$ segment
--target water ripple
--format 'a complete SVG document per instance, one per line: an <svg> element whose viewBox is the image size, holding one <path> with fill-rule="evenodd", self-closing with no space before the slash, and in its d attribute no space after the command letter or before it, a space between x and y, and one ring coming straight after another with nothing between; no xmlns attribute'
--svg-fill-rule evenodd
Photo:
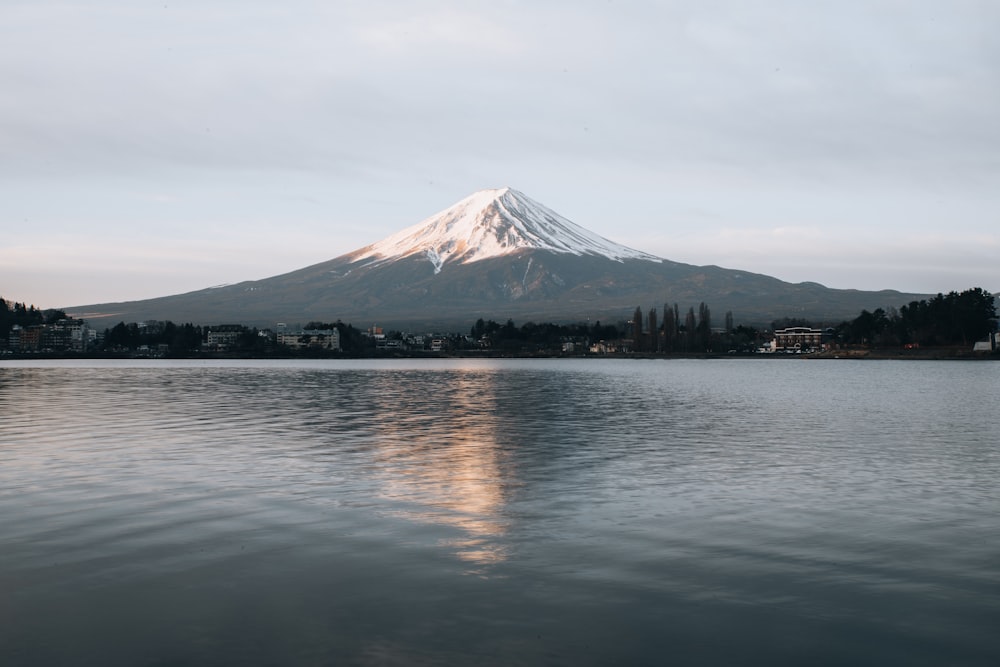
<svg viewBox="0 0 1000 667"><path fill-rule="evenodd" d="M668 640L678 647L721 627L736 646L789 662L794 651L762 640L772 623L851 663L869 654L931 665L950 655L969 665L996 648L990 619L1000 618L1000 536L993 527L1000 504L1000 433L991 399L1000 387L994 365L771 361L592 362L588 361L323 362L16 364L0 366L0 585L6 597L0 611L16 631L0 641L0 650L55 662L74 647L101 662L99 649L71 629L74 610L93 605L136 636L111 658L133 665L145 646L184 646L208 663L225 654L256 662L230 634L235 604L266 598L284 617L262 611L248 626L281 656L281 631L322 656L368 662L403 649L434 662L457 656L501 663L531 655L546 663L575 664L630 657L646 663ZM180 609L193 611L206 636L199 649L126 614L137 598L160 600L158 619L191 630ZM65 648L39 648L46 626L65 637ZM615 636L631 636L633 649L615 653ZM707 650L701 652L725 662L742 651ZM469 641L470 636L488 636L491 653ZM573 644L581 632L605 649ZM548 632L548 652L531 642Z"/></svg>

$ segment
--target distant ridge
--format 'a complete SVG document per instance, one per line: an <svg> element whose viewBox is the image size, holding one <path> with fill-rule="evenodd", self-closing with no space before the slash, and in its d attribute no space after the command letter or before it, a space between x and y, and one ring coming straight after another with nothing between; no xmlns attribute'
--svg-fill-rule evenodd
<svg viewBox="0 0 1000 667"><path fill-rule="evenodd" d="M862 309L897 307L930 295L882 291L835 290L812 282L794 284L751 272L675 262L615 243L579 226L513 188L508 187L478 191L442 211L381 240L328 261L277 276L148 300L69 307L66 312L99 324L155 319L204 324L231 323L272 326L277 322L342 321L360 325L371 323L407 329L467 329L478 317L553 322L599 320L613 322L630 317L636 305L646 309L676 303L685 309L704 301L716 313L732 311L736 322L761 325L786 316L828 322L855 318Z"/></svg>

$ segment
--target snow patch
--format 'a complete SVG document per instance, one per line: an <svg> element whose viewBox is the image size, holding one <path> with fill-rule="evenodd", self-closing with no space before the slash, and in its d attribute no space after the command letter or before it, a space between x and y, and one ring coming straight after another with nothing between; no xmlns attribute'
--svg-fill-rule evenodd
<svg viewBox="0 0 1000 667"><path fill-rule="evenodd" d="M444 261L439 253L434 248L429 248L425 251L427 257L431 262L434 267L434 274L438 274L440 271Z"/></svg>
<svg viewBox="0 0 1000 667"><path fill-rule="evenodd" d="M512 254L525 249L539 249L566 254L603 256L620 262L630 258L662 263L661 258L617 244L579 226L519 192L510 188L478 191L449 208L414 225L354 253L354 260L371 259L367 266L423 254L434 266L437 274L447 262L469 263Z"/></svg>

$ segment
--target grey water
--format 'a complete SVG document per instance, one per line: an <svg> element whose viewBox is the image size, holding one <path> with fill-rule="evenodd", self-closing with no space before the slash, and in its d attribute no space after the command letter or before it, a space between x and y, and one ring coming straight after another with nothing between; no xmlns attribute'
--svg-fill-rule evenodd
<svg viewBox="0 0 1000 667"><path fill-rule="evenodd" d="M743 664L1000 665L1000 367L997 363L785 360L585 360L3 362L0 366L0 665L432 665Z"/></svg>

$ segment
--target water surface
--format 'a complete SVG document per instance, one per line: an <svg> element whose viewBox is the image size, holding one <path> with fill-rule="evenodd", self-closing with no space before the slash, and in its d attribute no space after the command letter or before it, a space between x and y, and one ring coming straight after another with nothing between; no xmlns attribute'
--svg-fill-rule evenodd
<svg viewBox="0 0 1000 667"><path fill-rule="evenodd" d="M793 360L597 360L214 362L4 362L0 370L0 658L4 664L744 664L997 665L1000 654L1000 421L1000 366L992 363Z"/></svg>

